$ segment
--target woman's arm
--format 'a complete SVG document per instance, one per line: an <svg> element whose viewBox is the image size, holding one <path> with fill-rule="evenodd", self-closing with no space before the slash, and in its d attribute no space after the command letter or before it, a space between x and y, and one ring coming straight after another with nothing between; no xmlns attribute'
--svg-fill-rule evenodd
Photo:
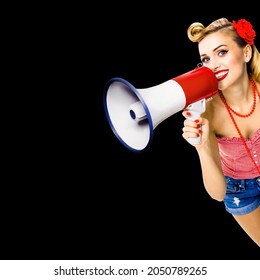
<svg viewBox="0 0 260 280"><path fill-rule="evenodd" d="M209 130L209 123L207 119L200 117L197 121L193 121L186 119L184 122L183 134L183 138L187 140L192 137L196 137L201 133L201 143L197 145L194 145L197 151L200 161L202 173L203 181L206 190L210 196L214 199L218 201L223 201L226 191L226 183L221 164L218 146L217 140L214 132ZM183 114L187 119L187 112L183 112Z"/></svg>

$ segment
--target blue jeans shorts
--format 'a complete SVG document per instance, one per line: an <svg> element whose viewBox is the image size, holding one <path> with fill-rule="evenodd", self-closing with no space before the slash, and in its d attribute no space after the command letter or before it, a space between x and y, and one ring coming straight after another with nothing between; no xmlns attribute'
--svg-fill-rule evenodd
<svg viewBox="0 0 260 280"><path fill-rule="evenodd" d="M242 215L247 214L251 212L257 208L260 204L260 176L253 179L234 179L225 175L227 185L226 186L226 194L224 198L224 204L227 212L236 215Z"/></svg>

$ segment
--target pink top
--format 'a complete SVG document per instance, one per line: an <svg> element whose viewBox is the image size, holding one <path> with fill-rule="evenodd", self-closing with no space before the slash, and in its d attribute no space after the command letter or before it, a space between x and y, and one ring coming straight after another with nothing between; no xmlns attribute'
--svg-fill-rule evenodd
<svg viewBox="0 0 260 280"><path fill-rule="evenodd" d="M254 178L260 176L248 153L242 141L239 137L228 138L224 137L217 137L217 138L224 175L231 177L235 179L249 179ZM254 160L257 166L260 166L260 127L253 135L251 140L246 140L247 145L252 154Z"/></svg>

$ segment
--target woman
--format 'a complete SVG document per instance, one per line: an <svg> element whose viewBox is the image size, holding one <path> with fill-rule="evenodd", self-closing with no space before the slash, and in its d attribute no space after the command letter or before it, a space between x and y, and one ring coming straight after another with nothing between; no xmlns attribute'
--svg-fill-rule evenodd
<svg viewBox="0 0 260 280"><path fill-rule="evenodd" d="M182 114L185 118L182 137L187 140L201 135L201 144L193 144L198 154L202 171L203 182L207 192L213 199L224 202L227 212L231 213L235 219L256 244L260 247L260 93L260 55L254 43L256 34L250 22L244 19L230 22L225 18L221 18L204 27L202 23L192 23L188 29L188 37L193 42L197 42L202 65L211 69L217 78L219 92L210 100L206 104L206 111L194 121L190 120L191 112L184 110Z"/></svg>

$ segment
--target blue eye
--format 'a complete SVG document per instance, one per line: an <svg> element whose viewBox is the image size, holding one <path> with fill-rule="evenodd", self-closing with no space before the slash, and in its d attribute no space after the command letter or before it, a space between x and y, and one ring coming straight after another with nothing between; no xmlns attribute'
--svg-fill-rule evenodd
<svg viewBox="0 0 260 280"><path fill-rule="evenodd" d="M225 50L222 50L218 52L219 56L222 56L226 54L227 53L229 52Z"/></svg>
<svg viewBox="0 0 260 280"><path fill-rule="evenodd" d="M210 59L207 57L206 57L202 59L202 63L206 63L209 62Z"/></svg>

